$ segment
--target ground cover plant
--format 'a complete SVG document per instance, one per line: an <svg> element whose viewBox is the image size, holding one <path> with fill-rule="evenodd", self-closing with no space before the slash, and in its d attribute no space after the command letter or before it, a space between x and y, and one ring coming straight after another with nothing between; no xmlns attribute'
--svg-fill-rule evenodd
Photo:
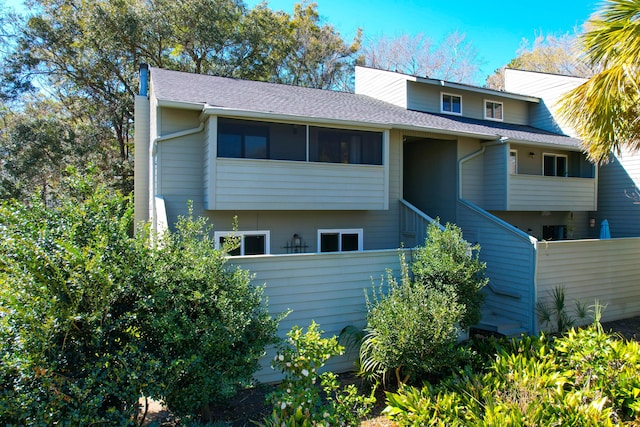
<svg viewBox="0 0 640 427"><path fill-rule="evenodd" d="M545 335L497 342L493 346L498 355L483 369L468 369L438 384L426 384L420 388L408 386L395 393L387 393L388 405L384 412L399 426L494 426L498 425L521 426L556 425L607 426L638 425L640 421L640 377L636 374L640 368L640 345L635 341L625 341L603 331L599 323L584 329L572 329L565 335L555 339Z"/></svg>

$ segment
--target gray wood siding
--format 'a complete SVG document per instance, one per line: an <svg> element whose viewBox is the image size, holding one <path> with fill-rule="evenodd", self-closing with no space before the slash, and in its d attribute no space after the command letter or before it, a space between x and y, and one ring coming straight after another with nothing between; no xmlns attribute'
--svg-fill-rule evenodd
<svg viewBox="0 0 640 427"><path fill-rule="evenodd" d="M370 292L373 286L378 286L386 268L392 269L396 276L399 270L399 259L397 250L360 253L324 254L310 254L283 256L266 256L231 258L231 264L240 266L255 275L252 282L257 285L264 285L270 314L292 311L280 324L278 333L282 338L295 325L305 328L314 320L325 332L325 336L338 335L345 326L352 325L361 328L366 325L366 313L365 292ZM259 381L267 383L281 380L280 374L269 367L275 353L274 349L269 349L266 356L261 359L261 368L255 376ZM330 371L341 372L353 370L356 354L351 353L343 356L330 359L326 366Z"/></svg>
<svg viewBox="0 0 640 427"><path fill-rule="evenodd" d="M509 152L507 143L498 145L491 145L487 146L484 154L484 204L480 205L482 208L490 210L504 210L507 206L507 189L509 177L507 169L508 163L508 154Z"/></svg>
<svg viewBox="0 0 640 427"><path fill-rule="evenodd" d="M203 209L204 144L202 143L204 132L185 137L159 142L157 149L158 175L157 195L163 197L166 205L169 224L173 224L177 219L177 215L187 214L187 202L192 200L195 215L199 214Z"/></svg>
<svg viewBox="0 0 640 427"><path fill-rule="evenodd" d="M480 259L486 263L486 276L490 278L490 285L484 290L485 298L483 309L483 315L515 320L530 332L534 332L534 309L535 301L534 284L535 262L535 247L527 235L518 230L496 217L461 201L459 205L458 225L463 231L463 236L468 242L480 244Z"/></svg>
<svg viewBox="0 0 640 427"><path fill-rule="evenodd" d="M164 135L198 127L200 124L200 111L194 110L187 110L162 107L160 111L159 117L160 135Z"/></svg>
<svg viewBox="0 0 640 427"><path fill-rule="evenodd" d="M406 77L392 72L361 67L356 67L355 72L355 93L369 96L405 108L407 107L407 81Z"/></svg>
<svg viewBox="0 0 640 427"><path fill-rule="evenodd" d="M597 224L600 224L603 219L607 219L610 225L612 237L640 237L640 155L626 150L620 156L612 156L609 163L601 166L599 171Z"/></svg>
<svg viewBox="0 0 640 427"><path fill-rule="evenodd" d="M455 88L445 87L416 82L408 81L407 108L413 110L436 113L441 113L441 92L462 96L462 116L478 119L484 119L484 100L503 102L504 122L518 124L528 124L528 102L500 97L498 93L495 96L467 91Z"/></svg>
<svg viewBox="0 0 640 427"><path fill-rule="evenodd" d="M455 221L457 193L457 160L456 141L450 140L440 140L428 138L409 141L404 144L404 166L403 170L404 192L403 198L431 217L439 217L443 223Z"/></svg>
<svg viewBox="0 0 640 427"><path fill-rule="evenodd" d="M529 210L540 211L591 211L596 210L596 178L579 178L524 175L510 175L508 210L525 211Z"/></svg>
<svg viewBox="0 0 640 427"><path fill-rule="evenodd" d="M244 159L226 159L218 158L216 162L215 197L211 207L218 210L236 209L241 210L356 210L386 209L387 203L384 166L359 165Z"/></svg>
<svg viewBox="0 0 640 427"><path fill-rule="evenodd" d="M548 304L552 303L551 293L558 285L565 289L566 304L571 314L575 306L574 300L590 306L597 301L605 306L602 321L612 321L640 315L640 285L638 281L640 274L640 238L627 238L625 239L595 240L581 240L538 243L537 295L538 301ZM589 323L593 319L586 319L584 323Z"/></svg>
<svg viewBox="0 0 640 427"><path fill-rule="evenodd" d="M555 132L563 132L569 135L575 136L574 131L557 117L557 104L562 95L583 83L585 79L574 77L564 76L518 70L507 69L505 72L505 91L523 94L538 97L542 99L541 104L531 104L529 113L530 119L529 125Z"/></svg>

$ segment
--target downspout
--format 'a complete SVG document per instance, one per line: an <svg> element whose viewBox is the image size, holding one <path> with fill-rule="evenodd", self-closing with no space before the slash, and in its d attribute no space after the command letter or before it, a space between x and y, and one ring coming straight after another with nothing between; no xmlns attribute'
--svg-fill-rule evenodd
<svg viewBox="0 0 640 427"><path fill-rule="evenodd" d="M162 142L183 137L202 132L204 130L205 126L204 120L205 116L201 114L200 123L198 127L180 131L157 137L153 141L151 145L151 189L150 193L152 208L152 223L153 231L157 233L158 231L158 222L155 198L158 196L157 191L158 183L157 158L158 144Z"/></svg>

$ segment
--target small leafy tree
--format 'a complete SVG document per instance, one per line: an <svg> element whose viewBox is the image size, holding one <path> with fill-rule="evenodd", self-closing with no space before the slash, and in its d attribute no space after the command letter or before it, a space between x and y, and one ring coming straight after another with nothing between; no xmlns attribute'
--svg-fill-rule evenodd
<svg viewBox="0 0 640 427"><path fill-rule="evenodd" d="M155 376L159 387L158 395L176 415L186 418L199 414L205 421L210 419L209 403L218 403L234 395L239 387L249 383L267 344L275 343L278 318L272 318L262 300L263 288L253 286L250 282L251 276L246 270L228 267L226 250L215 250L210 230L204 218L194 219L190 212L188 216L179 218L174 231L168 232L161 238L157 250L153 252L153 284L147 292L143 314L150 354L160 367Z"/></svg>
<svg viewBox="0 0 640 427"><path fill-rule="evenodd" d="M471 252L472 247L462 239L461 232L450 224L443 230L433 223L428 229L428 236L424 247L417 249L413 262L414 281L410 278L409 267L401 253L401 279L399 283L392 275L388 273L388 291L384 293L382 287L378 293L374 291L372 299L367 296L368 312L366 334L360 348L360 373L376 381L393 371L399 384L411 379L415 381L427 375L436 373L458 365L462 351L456 344L461 327L466 327L479 319L479 307L481 299L478 293L486 281L482 276L484 267Z"/></svg>
<svg viewBox="0 0 640 427"><path fill-rule="evenodd" d="M133 208L127 199L98 185L90 178L80 178L75 174L64 180L65 198L56 201L56 208L48 208L39 197L32 198L30 206L11 201L0 204L0 342L0 425L128 425L134 423L138 412L138 401L148 381L150 363L140 340L141 332L137 317L137 290L147 286L148 249L132 236Z"/></svg>
<svg viewBox="0 0 640 427"><path fill-rule="evenodd" d="M480 317L480 309L483 297L480 291L489 281L484 277L485 265L479 259L479 245L472 245L463 239L462 232L459 228L452 224L448 224L442 231L436 223L431 223L428 228L426 240L424 246L417 248L413 255L413 261L411 266L415 283L419 283L426 287L443 291L455 295L456 302L461 305L462 315L458 320L461 328L467 328L479 321Z"/></svg>
<svg viewBox="0 0 640 427"><path fill-rule="evenodd" d="M375 401L374 397L361 396L354 384L341 388L336 375L331 372L318 372L331 357L343 354L345 348L338 344L338 337L322 338L322 331L313 320L305 333L300 327L294 326L288 334L288 342L280 345L272 367L281 371L284 375L284 379L275 391L266 397L273 406L273 412L264 422L263 427L288 426L355 426L367 415Z"/></svg>

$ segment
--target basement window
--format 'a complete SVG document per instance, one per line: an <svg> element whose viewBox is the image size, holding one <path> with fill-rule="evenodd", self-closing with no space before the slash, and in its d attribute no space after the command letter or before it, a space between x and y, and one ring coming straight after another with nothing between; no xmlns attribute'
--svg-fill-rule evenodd
<svg viewBox="0 0 640 427"><path fill-rule="evenodd" d="M318 252L336 252L359 251L363 251L363 229L318 229Z"/></svg>
<svg viewBox="0 0 640 427"><path fill-rule="evenodd" d="M223 246L226 240L236 236L241 241L239 246L228 253L228 254L232 256L259 255L270 254L270 231L266 230L264 231L217 231L214 233L215 245L215 249L222 249Z"/></svg>

